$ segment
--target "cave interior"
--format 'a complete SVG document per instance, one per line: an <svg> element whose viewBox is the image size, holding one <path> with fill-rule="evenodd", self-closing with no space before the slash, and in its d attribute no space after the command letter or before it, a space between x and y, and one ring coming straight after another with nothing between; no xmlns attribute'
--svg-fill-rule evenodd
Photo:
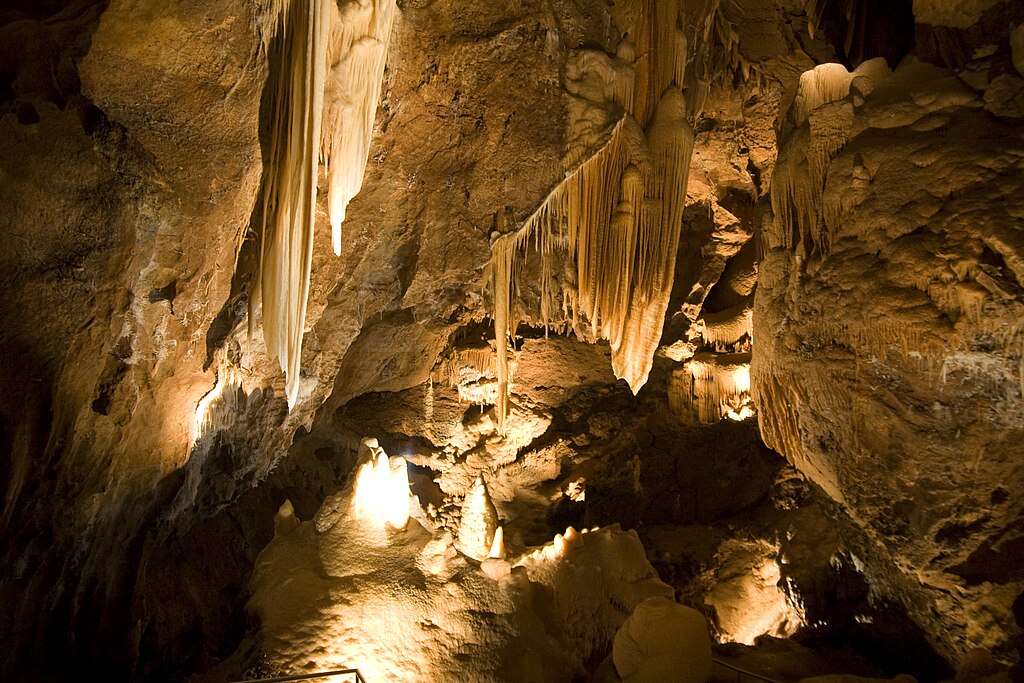
<svg viewBox="0 0 1024 683"><path fill-rule="evenodd" d="M712 681L960 683L1024 681L1024 4L1017 0L506 0L6 0L0 7L0 431L0 681L241 681L358 669L313 681Z"/></svg>

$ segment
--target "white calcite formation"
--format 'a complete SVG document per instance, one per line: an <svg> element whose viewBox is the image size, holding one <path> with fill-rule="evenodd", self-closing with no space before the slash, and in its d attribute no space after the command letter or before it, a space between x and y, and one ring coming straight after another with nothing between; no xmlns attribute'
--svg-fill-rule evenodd
<svg viewBox="0 0 1024 683"><path fill-rule="evenodd" d="M340 8L328 0L273 0L263 30L264 50L274 52L282 67L274 91L269 153L262 198L261 246L257 290L262 302L264 336L269 356L278 358L286 377L286 394L291 408L298 399L301 353L312 264L319 161L324 160L328 177L332 242L336 255L341 252L341 225L347 204L361 187L395 10L395 0L348 1ZM255 296L250 304L250 326L258 300Z"/></svg>
<svg viewBox="0 0 1024 683"><path fill-rule="evenodd" d="M354 500L352 514L355 519L366 521L378 529L384 529L385 525L397 530L404 529L409 519L410 493L406 462L402 457L389 457L375 439L365 439L362 445L369 451L356 471Z"/></svg>
<svg viewBox="0 0 1024 683"><path fill-rule="evenodd" d="M313 521L297 523L290 505L283 506L275 524L276 536L259 556L250 586L253 595L248 608L259 618L258 644L267 670L294 674L348 667L358 668L367 680L434 681L567 681L585 674L585 663L609 647L617 630L636 605L651 597L671 598L673 590L658 579L635 533L609 528L581 533L569 528L552 543L507 561L493 556L479 565L456 551L449 534L436 536L412 518L403 530L375 528L351 514L356 493L351 486L325 501Z"/></svg>
<svg viewBox="0 0 1024 683"><path fill-rule="evenodd" d="M804 260L813 252L827 252L833 240L837 216L831 212L838 208L835 204L825 205L823 198L828 165L849 141L855 109L874 88L876 83L887 78L889 71L884 59L878 58L863 63L852 73L839 64L822 64L802 74L789 118L797 127L793 137L802 143L787 145L781 151L774 171L771 198L777 229L769 232L772 247L777 239L786 249L794 249Z"/></svg>
<svg viewBox="0 0 1024 683"><path fill-rule="evenodd" d="M456 545L459 550L471 558L482 560L492 556L492 548L495 544L498 522L497 513L490 497L486 484L481 476L476 479L466 495L463 504Z"/></svg>
<svg viewBox="0 0 1024 683"><path fill-rule="evenodd" d="M205 435L219 430L229 425L244 408L244 400L240 400L240 392L242 392L242 381L237 370L228 367L219 371L216 384L199 402L196 408L192 430L191 443L193 447Z"/></svg>

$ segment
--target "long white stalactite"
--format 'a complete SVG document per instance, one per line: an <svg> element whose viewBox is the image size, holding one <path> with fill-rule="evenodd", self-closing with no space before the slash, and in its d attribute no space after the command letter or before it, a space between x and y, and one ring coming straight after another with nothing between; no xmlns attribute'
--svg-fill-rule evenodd
<svg viewBox="0 0 1024 683"><path fill-rule="evenodd" d="M263 330L269 356L279 359L286 376L286 393L290 407L294 406L298 392L300 358L311 267L323 96L327 65L326 54L332 6L331 0L294 0L281 9L277 40L280 47L281 71L275 87L269 158L263 197L263 219L259 279L263 313Z"/></svg>
<svg viewBox="0 0 1024 683"><path fill-rule="evenodd" d="M340 11L333 0L278 0L271 3L270 16L276 17L277 27L264 27L264 41L276 34L276 54L280 60L280 74L274 86L271 128L262 204L263 217L257 293L250 302L250 325L258 298L262 301L264 337L269 357L278 359L286 377L285 391L290 409L298 400L301 352L311 273L319 162L322 158L327 167L332 240L335 253L340 254L342 222L346 205L361 187L396 7L395 0L350 1Z"/></svg>

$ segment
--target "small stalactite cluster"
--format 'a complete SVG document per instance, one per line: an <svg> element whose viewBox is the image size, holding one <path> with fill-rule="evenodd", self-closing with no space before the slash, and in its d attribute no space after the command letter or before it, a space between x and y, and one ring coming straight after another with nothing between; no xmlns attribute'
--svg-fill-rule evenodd
<svg viewBox="0 0 1024 683"><path fill-rule="evenodd" d="M802 74L795 99L789 114L791 124L796 127L792 143L783 146L773 174L771 201L776 226L767 235L767 247L780 247L797 252L798 257L805 261L813 253L829 253L839 221L839 206L822 206L828 165L848 143L854 117L854 104L850 99L853 90L861 97L870 92L876 83L890 73L884 59L877 58L863 63L853 73L836 63L822 64Z"/></svg>
<svg viewBox="0 0 1024 683"><path fill-rule="evenodd" d="M495 390L496 362L495 353L489 345L463 347L459 346L450 348L446 355L432 371L430 381L454 389L458 389L459 401L482 405L495 403L497 399Z"/></svg>
<svg viewBox="0 0 1024 683"><path fill-rule="evenodd" d="M753 305L752 296L748 299L734 307L715 313L702 313L699 319L701 326L701 337L704 344L718 351L724 351L739 346L745 341L748 349L752 341L753 331Z"/></svg>
<svg viewBox="0 0 1024 683"><path fill-rule="evenodd" d="M668 396L670 408L677 414L695 413L698 420L703 423L713 423L728 417L735 420L744 419L752 414L750 406L750 352L725 354L699 353L682 365L676 368L668 383Z"/></svg>
<svg viewBox="0 0 1024 683"><path fill-rule="evenodd" d="M621 108L621 116L600 148L571 171L518 230L499 236L493 243L489 273L493 291L498 389L497 417L501 427L508 412L509 338L515 335L516 284L530 246L541 256L541 321L549 328L559 324L553 313L561 301L562 314L576 325L585 321L594 337L609 341L615 375L626 380L635 394L646 382L660 336L672 286L694 138L681 86L686 69L686 41L680 27L681 4L648 0L641 3L613 58L596 53L582 63L599 70L606 101ZM556 250L566 250L573 266L569 283L555 278L553 265Z"/></svg>
<svg viewBox="0 0 1024 683"><path fill-rule="evenodd" d="M256 304L262 303L264 336L269 356L279 360L286 377L285 391L290 409L298 398L301 353L311 272L319 161L326 163L329 189L329 207L335 253L340 253L340 229L345 207L361 186L393 21L396 11L395 0L376 0L346 3L340 11L333 0L273 0L266 14L274 20L263 27L264 48L280 61L280 74L273 86L269 145L262 198L261 249L256 288L250 302L249 321L252 326Z"/></svg>

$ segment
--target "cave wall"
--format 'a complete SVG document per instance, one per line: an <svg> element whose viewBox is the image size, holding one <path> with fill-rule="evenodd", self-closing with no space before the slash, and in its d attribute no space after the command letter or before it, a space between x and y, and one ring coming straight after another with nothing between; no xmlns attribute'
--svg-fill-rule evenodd
<svg viewBox="0 0 1024 683"><path fill-rule="evenodd" d="M240 638L246 584L253 559L272 531L272 513L287 495L307 515L352 466L342 445L281 464L296 431L303 432L330 394L335 406L369 390L397 390L424 382L448 337L461 323L483 315L480 279L496 210L520 221L556 182L561 154L562 70L570 46L607 40L601 14L572 3L519 2L510 4L408 3L395 29L364 192L349 206L341 258L331 256L323 212L318 220L300 403L288 413L278 362L265 357L258 314L250 340L244 315L253 273L269 88L277 66L261 44L269 3L148 3L83 1L19 6L3 11L3 235L4 321L3 481L5 488L2 601L13 615L2 627L2 677L60 678L100 663L111 678L177 678L215 663L225 638ZM230 399L213 402L215 429L197 439L196 406L220 381Z"/></svg>
<svg viewBox="0 0 1024 683"><path fill-rule="evenodd" d="M806 194L766 223L755 313L755 348L752 375L765 442L785 455L834 499L880 593L898 597L931 635L942 654L954 661L971 647L984 647L1012 659L1019 630L1010 607L1024 586L1021 570L1024 327L1022 323L1022 174L1021 74L1011 67L1006 15L999 15L1002 31L983 36L949 33L975 57L953 70L909 59L871 89L815 111L802 126L791 120L780 139L779 163ZM788 205L780 182L772 189L775 206Z"/></svg>
<svg viewBox="0 0 1024 683"><path fill-rule="evenodd" d="M283 397L284 376L262 348L260 319L246 320L266 141L267 87L277 75L259 33L271 3L218 0L202 4L80 1L13 4L0 12L0 212L2 299L0 445L3 449L0 601L12 614L0 627L0 678L58 679L101 663L111 679L174 679L212 666L242 638L246 584L253 560L272 533L272 511L288 496L305 519L348 473L358 443L309 438L355 399L380 391L423 394L456 335L481 326L488 309L481 278L493 229L523 221L560 179L565 112L564 71L572 49L615 47L607 7L602 2L404 2L394 32L364 188L348 208L341 257L331 256L324 207L319 207L299 404L289 413ZM785 247L768 209L779 127L784 155L804 154L799 130L783 120L801 72L836 57L846 18L825 32L810 31L804 3L747 0L723 11L712 42L694 62L702 104L676 279L651 391L661 391L674 363L694 351L692 326L728 264L763 223L765 253L758 285L753 373L764 437L842 504L849 533L874 571L877 590L899 596L954 659L971 643L1007 654L1014 630L1008 606L1019 591L1020 485L1020 206L1020 84L1004 28L1015 19L1006 2L974 9L967 27L917 23L918 52L932 63L856 105L849 143L829 164L822 202L837 209L831 251ZM230 386L212 428L196 439L195 408L218 383ZM535 407L567 399L525 391L520 400ZM591 370L583 384L607 384L610 378Z"/></svg>

